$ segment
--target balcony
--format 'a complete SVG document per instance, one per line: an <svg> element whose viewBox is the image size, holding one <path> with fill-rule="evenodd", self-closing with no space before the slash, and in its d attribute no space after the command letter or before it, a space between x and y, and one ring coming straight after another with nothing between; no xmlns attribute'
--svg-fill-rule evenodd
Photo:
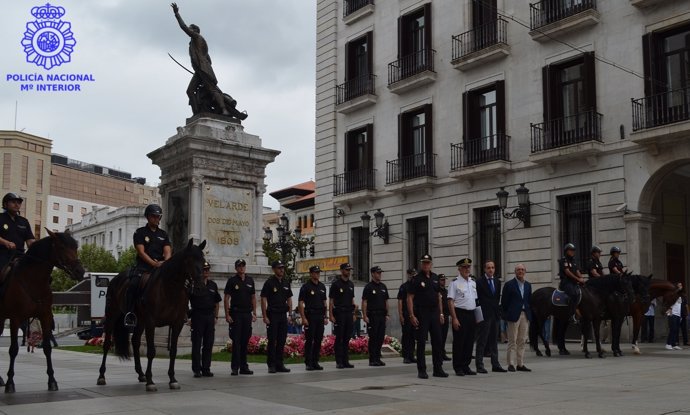
<svg viewBox="0 0 690 415"><path fill-rule="evenodd" d="M397 60L388 65L388 87L391 92L397 94L401 94L412 89L434 82L436 79L436 73L434 70L434 60L436 51L432 49L422 49Z"/></svg>
<svg viewBox="0 0 690 415"><path fill-rule="evenodd" d="M481 138L468 140L463 143L457 144L451 144L451 170L450 177L458 179L470 180L477 177L493 175L503 175L510 169L509 148L510 136L502 133Z"/></svg>
<svg viewBox="0 0 690 415"><path fill-rule="evenodd" d="M668 3L668 0L630 0L630 4L637 7L642 8L644 8L664 3Z"/></svg>
<svg viewBox="0 0 690 415"><path fill-rule="evenodd" d="M355 111L375 104L377 100L375 93L375 80L376 76L372 74L368 74L350 80L336 86L336 111L347 114Z"/></svg>
<svg viewBox="0 0 690 415"><path fill-rule="evenodd" d="M336 205L348 205L355 202L363 200L372 199L375 195L375 180L376 170L372 169L362 169L345 172L334 176L334 196L333 200Z"/></svg>
<svg viewBox="0 0 690 415"><path fill-rule="evenodd" d="M374 10L374 0L343 0L343 21L346 25L350 25L359 20L369 15L373 14Z"/></svg>
<svg viewBox="0 0 690 415"><path fill-rule="evenodd" d="M409 156L406 156L399 159L387 161L386 182L386 190L391 191L409 191L433 186L436 177L435 172L435 160L438 155L431 153L420 153Z"/></svg>
<svg viewBox="0 0 690 415"><path fill-rule="evenodd" d="M592 111L587 111L570 116L551 120L547 122L536 124L531 124L531 154L529 160L537 163L542 162L546 163L566 159L571 159L578 156L584 156L590 165L596 165L596 155L603 150L601 127L602 114Z"/></svg>
<svg viewBox="0 0 690 415"><path fill-rule="evenodd" d="M452 37L452 58L451 63L455 69L464 71L491 61L497 60L508 55L510 49L507 43L507 21L500 17L495 21L477 27L469 31Z"/></svg>
<svg viewBox="0 0 690 415"><path fill-rule="evenodd" d="M661 142L671 142L683 137L690 137L690 87L660 93L646 97L632 100L632 129L631 140L639 144L655 144Z"/></svg>
<svg viewBox="0 0 690 415"><path fill-rule="evenodd" d="M596 0L542 0L538 2L530 4L530 26L531 30L529 33L535 41L546 41L550 40L552 36L556 36L585 27L597 24L600 19L600 15L596 8Z"/></svg>

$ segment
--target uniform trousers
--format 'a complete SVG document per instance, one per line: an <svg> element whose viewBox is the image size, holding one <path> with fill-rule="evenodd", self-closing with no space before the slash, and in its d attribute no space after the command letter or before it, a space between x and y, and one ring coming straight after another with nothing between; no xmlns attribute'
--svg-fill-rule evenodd
<svg viewBox="0 0 690 415"><path fill-rule="evenodd" d="M319 361L321 348L324 332L324 312L319 312L311 313L307 312L305 315L310 325L304 327L305 340L304 353L305 366L316 366Z"/></svg>
<svg viewBox="0 0 690 415"><path fill-rule="evenodd" d="M441 338L442 349L442 353L443 357L446 357L446 345L448 333L450 325L451 318L450 315L448 315L444 314L444 322L442 326L441 324L441 332L442 340Z"/></svg>
<svg viewBox="0 0 690 415"><path fill-rule="evenodd" d="M251 312L246 312L232 311L231 309L230 315L233 321L229 327L229 335L232 340L232 347L231 370L248 369L247 357L248 351L248 343L252 333L252 316Z"/></svg>
<svg viewBox="0 0 690 415"><path fill-rule="evenodd" d="M287 316L286 312L274 312L268 311L268 317L270 322L267 326L267 336L268 340L267 351L267 366L270 368L280 368L284 367L283 359L284 349L287 337Z"/></svg>
<svg viewBox="0 0 690 415"><path fill-rule="evenodd" d="M453 354L452 359L453 367L456 372L465 371L469 370L475 337L476 323L474 311L457 308L455 308L456 315L460 324L459 330L453 330Z"/></svg>
<svg viewBox="0 0 690 415"><path fill-rule="evenodd" d="M517 366L524 366L524 352L530 324L524 311L521 311L519 319L515 322L507 322L507 335L508 339L507 360L508 365Z"/></svg>
<svg viewBox="0 0 690 415"><path fill-rule="evenodd" d="M420 308L414 312L419 324L416 330L416 349L417 367L419 372L426 371L425 347L426 343L427 335L431 338L432 360L434 370L438 370L442 368L443 358L442 354L441 333L440 313L438 308Z"/></svg>
<svg viewBox="0 0 690 415"><path fill-rule="evenodd" d="M215 315L213 311L192 311L191 321L192 359L192 368L193 372L209 372L210 370L212 349L215 335Z"/></svg>
<svg viewBox="0 0 690 415"><path fill-rule="evenodd" d="M404 359L413 360L415 356L415 338L414 334L415 332L414 328L411 323L408 315L403 315L404 320L402 323L402 336L401 340L402 352L402 356Z"/></svg>
<svg viewBox="0 0 690 415"><path fill-rule="evenodd" d="M381 361L381 348L384 341L386 325L386 321L385 312L383 313L372 313L368 315L369 322L367 328L369 339L368 347L369 357L369 362L373 363Z"/></svg>
<svg viewBox="0 0 690 415"><path fill-rule="evenodd" d="M336 321L334 327L335 341L334 348L336 363L339 365L349 364L349 358L348 354L349 350L349 342L352 336L354 323L353 320L353 311L349 310L334 310L334 316Z"/></svg>

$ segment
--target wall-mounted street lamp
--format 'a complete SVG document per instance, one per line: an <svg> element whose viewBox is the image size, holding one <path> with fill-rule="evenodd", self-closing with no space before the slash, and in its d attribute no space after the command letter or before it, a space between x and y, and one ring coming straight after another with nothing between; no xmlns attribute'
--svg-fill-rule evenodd
<svg viewBox="0 0 690 415"><path fill-rule="evenodd" d="M385 220L385 214L379 209L374 213L375 225L375 229L371 233L371 235L381 238L385 244L389 244L389 225L387 220ZM370 226L371 216L365 212L361 217L362 223L362 227L368 230Z"/></svg>
<svg viewBox="0 0 690 415"><path fill-rule="evenodd" d="M503 217L507 219L518 219L523 223L525 228L530 227L530 210L529 189L524 186L523 182L516 190L518 201L518 207L514 209L510 212L506 212L507 204L509 194L502 186L496 194Z"/></svg>

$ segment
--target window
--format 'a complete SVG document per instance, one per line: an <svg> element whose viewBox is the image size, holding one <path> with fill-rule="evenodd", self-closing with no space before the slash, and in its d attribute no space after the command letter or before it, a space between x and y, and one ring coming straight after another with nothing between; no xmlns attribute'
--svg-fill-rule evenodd
<svg viewBox="0 0 690 415"><path fill-rule="evenodd" d="M38 199L36 201L35 207L36 205L35 214L39 217L43 216L42 215L42 200Z"/></svg>
<svg viewBox="0 0 690 415"><path fill-rule="evenodd" d="M361 227L354 227L351 231L352 260L353 272L353 278L362 281L368 281L369 279L370 259L370 238L369 229Z"/></svg>
<svg viewBox="0 0 690 415"><path fill-rule="evenodd" d="M347 43L345 56L346 62L345 66L346 70L346 74L345 79L346 81L363 77L368 77L368 75L372 73L373 57L372 47L373 41L373 32L368 32L363 36Z"/></svg>
<svg viewBox="0 0 690 415"><path fill-rule="evenodd" d="M398 153L400 158L395 166L396 171L392 172L390 162L388 167L387 178L387 183L425 176L435 176L433 146L432 105L428 104L418 109L399 115L399 144ZM391 173L395 173L397 177L392 180Z"/></svg>
<svg viewBox="0 0 690 415"><path fill-rule="evenodd" d="M28 171L29 157L27 156L22 156L21 167L21 185L25 187L28 183Z"/></svg>
<svg viewBox="0 0 690 415"><path fill-rule="evenodd" d="M464 161L466 166L502 159L507 161L508 157L505 133L505 81L499 81L491 85L480 89L470 91L463 93Z"/></svg>
<svg viewBox="0 0 690 415"><path fill-rule="evenodd" d="M3 153L3 180L2 185L4 189L9 189L11 185L11 169L12 153Z"/></svg>
<svg viewBox="0 0 690 415"><path fill-rule="evenodd" d="M109 233L109 244L112 245L113 243L113 233L111 230Z"/></svg>
<svg viewBox="0 0 690 415"><path fill-rule="evenodd" d="M43 184L44 164L44 160L38 158L37 163L37 173L36 184L37 192L42 192L43 190Z"/></svg>
<svg viewBox="0 0 690 415"><path fill-rule="evenodd" d="M418 267L420 258L424 255L429 254L428 217L419 217L421 218L407 219L408 247L408 267Z"/></svg>
<svg viewBox="0 0 690 415"><path fill-rule="evenodd" d="M118 243L121 243L122 241L122 228L119 228L118 231Z"/></svg>
<svg viewBox="0 0 690 415"><path fill-rule="evenodd" d="M496 44L498 39L498 28L497 23L498 19L497 8L497 0L472 0L472 27L474 30L474 37L473 42L474 50L480 50L486 47Z"/></svg>
<svg viewBox="0 0 690 415"><path fill-rule="evenodd" d="M67 225L72 225L73 223L73 219L71 218L67 218Z"/></svg>
<svg viewBox="0 0 690 415"><path fill-rule="evenodd" d="M497 207L493 206L475 210L475 231L477 232L476 245L476 251L478 255L478 262L476 267L477 275L482 275L484 264L487 260L493 260L496 267L496 274L500 276L502 260L501 255L502 250L501 245L501 210Z"/></svg>
<svg viewBox="0 0 690 415"><path fill-rule="evenodd" d="M53 224L59 224L59 217L57 216L53 216L52 221Z"/></svg>
<svg viewBox="0 0 690 415"><path fill-rule="evenodd" d="M568 243L574 243L577 249L576 257L579 266L583 267L589 255L589 249L592 245L592 228L591 197L589 192L585 192L558 197L561 234L561 248Z"/></svg>
<svg viewBox="0 0 690 415"><path fill-rule="evenodd" d="M58 202L54 202L53 205L53 210L57 211L58 210L60 209L60 204Z"/></svg>
<svg viewBox="0 0 690 415"><path fill-rule="evenodd" d="M42 229L40 220L39 222L38 220L34 225L34 236L37 240L41 238L41 229Z"/></svg>
<svg viewBox="0 0 690 415"><path fill-rule="evenodd" d="M74 209L74 206L72 205L68 205L67 208L67 212L72 213L73 213Z"/></svg>
<svg viewBox="0 0 690 415"><path fill-rule="evenodd" d="M345 133L345 171L349 172L365 170L371 170L373 166L373 125L371 124L364 127Z"/></svg>
<svg viewBox="0 0 690 415"><path fill-rule="evenodd" d="M423 60L423 51L430 50L432 46L431 25L431 3L427 3L421 8L413 12L399 18L399 58L416 54ZM423 62L419 60L418 63Z"/></svg>
<svg viewBox="0 0 690 415"><path fill-rule="evenodd" d="M87 209L86 207L82 207L80 210L80 212L82 216L86 214L87 213Z"/></svg>

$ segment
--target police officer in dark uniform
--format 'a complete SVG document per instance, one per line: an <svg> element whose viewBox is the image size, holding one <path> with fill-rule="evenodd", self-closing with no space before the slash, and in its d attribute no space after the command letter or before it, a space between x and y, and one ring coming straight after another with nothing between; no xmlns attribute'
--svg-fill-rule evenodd
<svg viewBox="0 0 690 415"><path fill-rule="evenodd" d="M13 193L7 193L2 200L2 205L4 212L0 214L0 273L10 261L14 255L25 253L25 244L27 249L35 240L29 221L20 215L20 209L24 199Z"/></svg>
<svg viewBox="0 0 690 415"><path fill-rule="evenodd" d="M427 254L421 257L420 271L411 283L407 301L410 312L410 320L415 330L417 344L416 355L417 359L418 377L422 379L427 379L425 355L425 347L427 336L431 339L433 370L433 377L447 377L448 375L442 368L443 360L441 338L441 326L444 322L443 309L441 303L441 293L437 275L431 271L432 263L432 257Z"/></svg>
<svg viewBox="0 0 690 415"><path fill-rule="evenodd" d="M415 344L414 329L409 318L409 312L407 308L407 296L410 284L417 272L414 268L407 269L407 280L400 285L397 296L398 312L402 333L401 340L403 363L407 364L416 363L415 352Z"/></svg>
<svg viewBox="0 0 690 415"><path fill-rule="evenodd" d="M288 313L293 309L292 304L292 292L288 281L284 279L285 269L284 264L280 260L272 262L272 267L275 276L270 277L264 284L261 293L261 303L263 320L267 327L268 346L267 347L267 364L269 373L283 372L284 373L290 372L290 369L286 368L283 362L283 353L287 337Z"/></svg>
<svg viewBox="0 0 690 415"><path fill-rule="evenodd" d="M147 273L151 273L162 265L164 261L170 259L172 252L171 244L166 232L159 228L159 226L163 211L159 205L155 204L150 204L145 209L144 214L147 220L147 225L139 228L135 232L133 236L133 241L137 254L136 264L133 270L130 270L130 275L129 284L127 292L127 308L128 312L125 316L124 323L126 327L133 327L137 325L137 318L134 313L134 309L138 295L140 282L142 274Z"/></svg>
<svg viewBox="0 0 690 415"><path fill-rule="evenodd" d="M603 270L603 266L600 260L602 250L595 244L591 249L591 255L587 262L585 269L590 278L595 278L604 276Z"/></svg>
<svg viewBox="0 0 690 415"><path fill-rule="evenodd" d="M442 305L444 317L444 322L441 326L442 343L442 355L444 361L448 361L452 360L447 354L445 348L451 319L448 300L448 290L446 286L446 278L445 274L438 274L439 286L441 291L442 299Z"/></svg>
<svg viewBox="0 0 690 415"><path fill-rule="evenodd" d="M341 275L332 283L329 293L329 319L334 324L335 340L335 346L334 344L336 364L338 369L351 368L355 367L349 361L349 342L353 332L353 326L355 318L356 308L354 300L354 283L349 279L352 268L349 263L344 263L340 265Z"/></svg>
<svg viewBox="0 0 690 415"><path fill-rule="evenodd" d="M224 302L225 318L229 325L229 336L232 340L231 376L236 376L240 374L252 376L253 372L249 369L247 361L248 343L252 333L252 323L256 321L256 294L254 280L246 274L246 260L239 259L234 262L236 274L227 281L224 291Z"/></svg>
<svg viewBox="0 0 690 415"><path fill-rule="evenodd" d="M327 302L327 293L325 285L320 282L320 277L321 269L317 264L309 268L310 278L300 289L299 298L299 312L304 329L305 337L304 358L307 371L319 370L323 370L323 367L319 365L320 351L324 333L324 327L327 322L326 316Z"/></svg>
<svg viewBox="0 0 690 415"><path fill-rule="evenodd" d="M625 273L627 269L619 259L621 253L621 249L617 246L613 246L610 250L610 259L608 265L609 270L611 275L621 275Z"/></svg>
<svg viewBox="0 0 690 415"><path fill-rule="evenodd" d="M217 323L219 308L219 304L221 300L217 284L213 281L209 279L210 269L210 264L204 261L203 272L203 285L200 289L190 290L191 318L192 362L192 369L195 377L213 377L213 373L210 370L212 350L215 336L215 324Z"/></svg>
<svg viewBox="0 0 690 415"><path fill-rule="evenodd" d="M381 349L383 345L385 334L386 324L389 319L388 302L389 297L388 290L385 284L381 282L382 270L379 266L375 266L370 269L371 275L371 281L364 288L362 296L362 305L361 307L364 321L367 325L367 330L369 338L368 348L369 354L369 366L385 366L385 363L381 361Z"/></svg>
<svg viewBox="0 0 690 415"><path fill-rule="evenodd" d="M569 296L568 303L569 311L574 321L577 304L578 286L584 285L585 281L580 272L579 266L575 263L575 244L569 243L564 246L564 256L559 262L559 274L560 280L559 289L565 292Z"/></svg>

